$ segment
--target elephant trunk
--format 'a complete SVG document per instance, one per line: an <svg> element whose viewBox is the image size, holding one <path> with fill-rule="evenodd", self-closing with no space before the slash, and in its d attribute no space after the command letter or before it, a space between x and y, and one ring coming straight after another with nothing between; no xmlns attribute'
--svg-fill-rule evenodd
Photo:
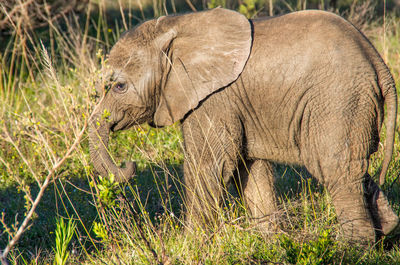
<svg viewBox="0 0 400 265"><path fill-rule="evenodd" d="M129 180L135 173L136 169L136 166L134 162L127 162L125 168L118 167L114 162L110 155L108 151L108 146L110 130L110 124L106 122L98 122L98 117L96 117L90 122L89 129L89 145L91 161L95 169L100 175L104 177L111 173L114 175L117 182L121 182Z"/></svg>

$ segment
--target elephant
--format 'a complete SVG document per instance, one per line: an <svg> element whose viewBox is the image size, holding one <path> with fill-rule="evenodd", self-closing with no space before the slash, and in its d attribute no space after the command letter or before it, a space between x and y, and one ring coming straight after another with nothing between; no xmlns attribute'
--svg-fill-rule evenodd
<svg viewBox="0 0 400 265"><path fill-rule="evenodd" d="M349 22L335 14L316 10L299 11L271 18L249 20L239 13L221 8L198 12L163 17L147 21L123 34L110 51L105 70L105 84L98 89L103 97L89 123L89 141L91 160L98 175L113 173L118 181L126 181L135 174L135 162L127 162L126 167L119 167L113 161L107 149L110 133L147 123L154 127L164 127L180 121L185 159L183 167L185 192L185 223L189 226L208 222L215 217L217 206L221 204L227 183L237 182L246 207L253 218L272 218L277 206L274 184L274 168L276 164L298 165L306 168L330 193L343 236L355 241L373 242L399 229L399 218L392 210L384 194L368 173L369 158L378 148L386 104L386 135L384 156L379 183L383 183L392 156L397 112L397 97L395 84L392 75L377 51L364 35ZM110 115L106 119L102 116L106 109Z"/></svg>

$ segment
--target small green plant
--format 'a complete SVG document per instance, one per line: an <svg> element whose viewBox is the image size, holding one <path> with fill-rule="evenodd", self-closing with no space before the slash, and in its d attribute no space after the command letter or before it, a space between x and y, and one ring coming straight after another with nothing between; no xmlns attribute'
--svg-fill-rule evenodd
<svg viewBox="0 0 400 265"><path fill-rule="evenodd" d="M54 265L65 265L69 256L69 252L67 250L69 244L71 240L76 228L76 224L74 220L71 218L69 219L67 224L66 225L63 218L58 218L56 221L56 228L55 232L56 238L56 247L52 250L55 252Z"/></svg>
<svg viewBox="0 0 400 265"><path fill-rule="evenodd" d="M207 7L210 9L212 9L218 7L224 7L225 9L226 5L226 0L211 0L207 3Z"/></svg>
<svg viewBox="0 0 400 265"><path fill-rule="evenodd" d="M337 242L331 238L331 229L326 229L321 231L319 237L315 240L307 242L298 242L292 239L285 235L281 236L281 247L286 251L287 261L292 264L300 264L302 265L311 264L315 265L320 264L331 264L333 256L337 251Z"/></svg>
<svg viewBox="0 0 400 265"><path fill-rule="evenodd" d="M115 201L117 196L121 191L119 188L118 183L116 183L114 179L114 174L110 173L108 178L104 178L101 176L99 176L100 183L96 185L99 191L98 200L98 201L102 206L108 207L115 206Z"/></svg>
<svg viewBox="0 0 400 265"><path fill-rule="evenodd" d="M108 240L108 235L107 231L105 227L102 223L94 221L93 224L93 231L96 236L96 237L101 238L103 242Z"/></svg>
<svg viewBox="0 0 400 265"><path fill-rule="evenodd" d="M260 3L260 0L244 0L242 4L241 3L238 9L239 12L244 15L248 18L254 18L258 11L257 7Z"/></svg>

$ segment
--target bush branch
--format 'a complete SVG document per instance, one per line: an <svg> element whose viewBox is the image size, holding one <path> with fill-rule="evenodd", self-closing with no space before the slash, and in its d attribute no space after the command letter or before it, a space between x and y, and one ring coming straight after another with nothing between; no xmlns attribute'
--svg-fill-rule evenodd
<svg viewBox="0 0 400 265"><path fill-rule="evenodd" d="M27 214L24 220L18 229L16 233L9 242L5 249L1 253L0 260L2 264L7 264L7 256L10 251L17 243L22 235L25 231L35 211L41 200L46 189L51 182L50 180L54 175L58 169L70 156L75 150L78 146L82 138L87 127L87 120L86 120L82 129L76 138L74 142L70 147L65 154L62 159L55 163L51 170L49 171L43 184L41 185L40 190L34 202L33 203L31 208Z"/></svg>

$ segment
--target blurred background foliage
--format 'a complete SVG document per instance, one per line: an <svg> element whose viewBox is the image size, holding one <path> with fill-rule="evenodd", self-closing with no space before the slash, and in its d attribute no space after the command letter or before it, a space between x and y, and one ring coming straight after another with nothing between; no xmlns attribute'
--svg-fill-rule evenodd
<svg viewBox="0 0 400 265"><path fill-rule="evenodd" d="M0 4L0 38L3 48L5 43L5 39L16 31L29 32L38 31L48 31L47 28L73 14L78 15L83 24L84 18L89 12L94 17L103 15L112 24L117 23L121 29L125 26L129 28L144 20L163 15L214 8L219 6L239 11L249 18L278 15L298 10L315 9L326 10L346 15L350 20L354 17L361 17L365 20L373 18L381 18L384 12L393 12L400 15L400 0L46 0L2 0ZM386 10L383 9L386 3Z"/></svg>

